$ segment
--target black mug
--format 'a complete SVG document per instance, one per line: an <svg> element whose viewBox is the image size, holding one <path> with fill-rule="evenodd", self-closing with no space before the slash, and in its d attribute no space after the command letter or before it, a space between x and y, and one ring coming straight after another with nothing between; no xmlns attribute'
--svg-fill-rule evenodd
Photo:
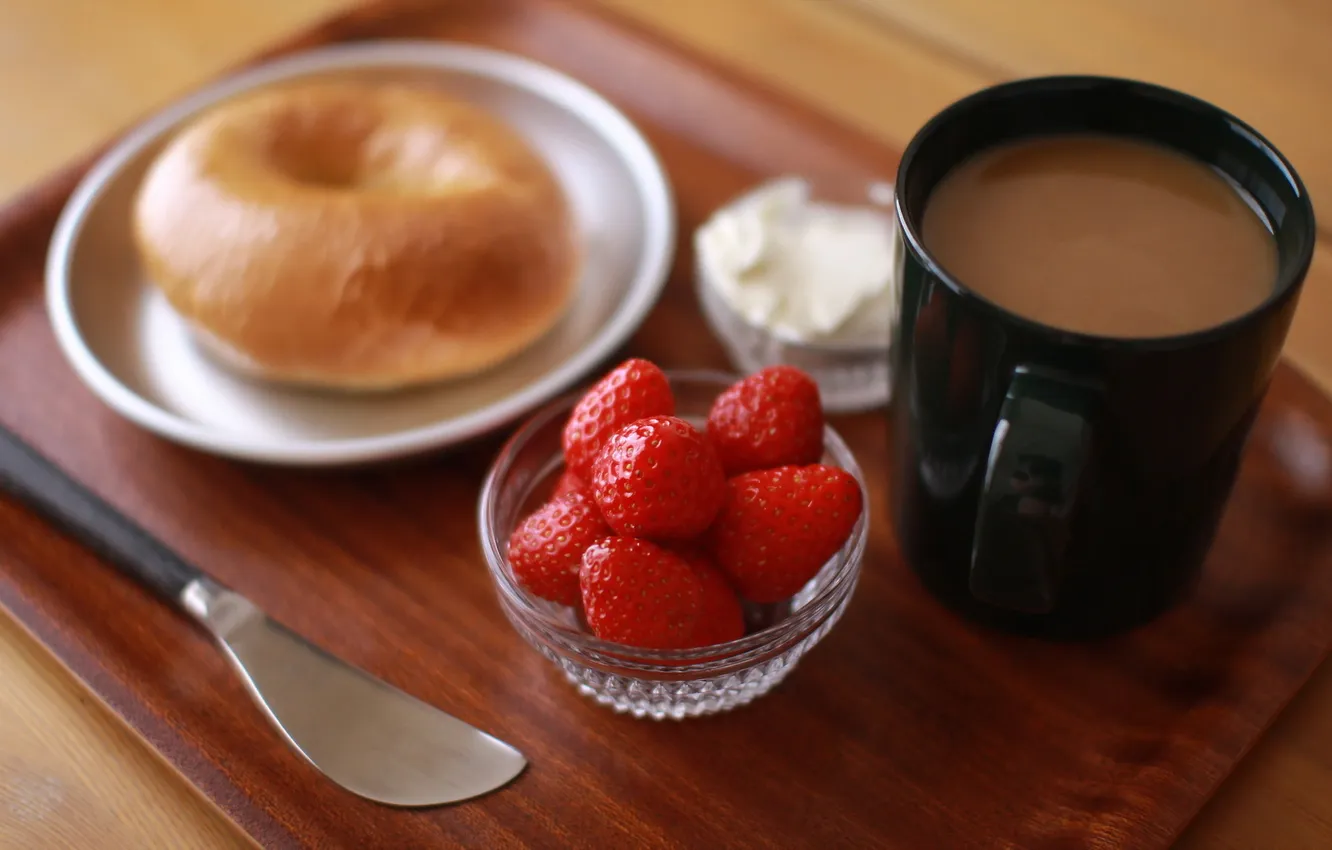
<svg viewBox="0 0 1332 850"><path fill-rule="evenodd" d="M904 153L896 182L902 298L894 345L893 514L903 558L936 596L973 619L1026 633L1072 637L1108 634L1148 621L1178 600L1199 573L1237 473L1242 450L1277 362L1315 246L1315 220L1307 193L1291 164L1256 131L1215 106L1175 91L1134 81L1095 77L1051 77L1017 81L983 90L950 106L921 128ZM1270 296L1252 311L1215 327L1168 338L1115 339L1064 331L1016 315L979 296L941 267L922 242L922 219L932 191L952 168L981 151L1025 138L1074 133L1120 136L1159 144L1213 167L1245 190L1266 216L1277 242L1278 272Z"/></svg>

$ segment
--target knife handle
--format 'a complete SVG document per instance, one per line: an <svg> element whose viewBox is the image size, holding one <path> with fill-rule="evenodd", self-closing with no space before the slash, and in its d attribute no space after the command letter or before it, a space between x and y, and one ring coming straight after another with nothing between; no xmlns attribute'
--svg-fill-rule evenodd
<svg viewBox="0 0 1332 850"><path fill-rule="evenodd" d="M52 523L179 608L182 593L191 582L205 577L202 571L186 562L147 532L41 455L10 430L0 425L0 490L7 492Z"/></svg>

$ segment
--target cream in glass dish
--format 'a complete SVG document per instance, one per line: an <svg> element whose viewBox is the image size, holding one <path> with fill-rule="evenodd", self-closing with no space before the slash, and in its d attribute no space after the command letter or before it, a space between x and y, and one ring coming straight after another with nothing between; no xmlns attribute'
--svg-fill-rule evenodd
<svg viewBox="0 0 1332 850"><path fill-rule="evenodd" d="M825 409L836 413L881 407L890 400L888 358L899 290L895 262L899 249L891 185L882 181L787 175L764 182L719 208L694 234L697 288L704 317L737 368L749 372L773 364L791 364L809 373L819 385Z"/></svg>

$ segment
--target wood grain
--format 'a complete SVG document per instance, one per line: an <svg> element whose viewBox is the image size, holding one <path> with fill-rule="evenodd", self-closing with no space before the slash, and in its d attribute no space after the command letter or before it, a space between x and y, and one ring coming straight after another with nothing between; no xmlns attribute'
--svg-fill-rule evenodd
<svg viewBox="0 0 1332 850"><path fill-rule="evenodd" d="M1326 543L1332 504L1326 481L1299 495L1278 449L1292 417L1310 424L1316 444L1332 441L1332 405L1288 368L1279 374L1207 581L1193 602L1140 634L1090 647L1033 644L969 630L930 603L897 562L883 511L885 425L872 415L838 422L874 478L875 523L866 579L845 621L777 693L734 715L682 725L645 723L615 716L581 699L508 629L496 607L477 553L471 508L493 441L427 463L350 473L278 471L232 464L162 444L102 410L72 378L54 351L40 306L41 233L49 227L68 181L32 195L0 228L0 256L8 276L0 300L0 418L177 548L328 648L520 746L540 765L502 793L456 809L406 813L377 808L328 787L273 738L207 642L111 571L12 504L0 503L0 598L167 757L267 847L297 844L683 846L791 846L795 835L811 846L1165 846L1323 656L1332 635L1332 551ZM727 79L639 30L625 30L564 4L501 2L416 5L399 17L358 16L357 31L457 37L500 45L564 67L628 108L653 139L675 181L685 232L725 197L763 173L797 167L862 171L891 169L894 154L794 103ZM689 288L687 251L660 306L630 348L672 366L715 364L720 354L700 324Z"/></svg>
<svg viewBox="0 0 1332 850"><path fill-rule="evenodd" d="M10 618L0 618L0 669L5 671L6 687L0 689L0 727L5 733L4 746L0 754L0 848L85 847L95 835L101 848L160 847L163 837L173 837L199 850L254 846L220 813L160 759L69 676L41 661L45 651ZM41 671L24 688L12 687L11 672L26 669ZM100 721L94 724L85 721L89 714Z"/></svg>
<svg viewBox="0 0 1332 850"><path fill-rule="evenodd" d="M1315 2L1289 2L1267 5L1241 0L1122 0L1116 3L1051 4L1042 0L1013 0L1000 4L979 0L833 0L861 11L934 54L947 57L985 77L1010 77L1057 73L1092 73L1139 77L1185 90L1216 103L1261 130L1292 160L1316 198L1332 197L1332 157L1328 156L1326 105L1332 90L1332 52L1328 52L1326 34L1332 27L1332 5Z"/></svg>
<svg viewBox="0 0 1332 850"><path fill-rule="evenodd" d="M6 122L0 158L0 197L6 197L81 156L109 135L198 85L210 75L346 4L345 0L225 0L140 0L112 3L82 0L8 0L0 5L0 101L12 119Z"/></svg>
<svg viewBox="0 0 1332 850"><path fill-rule="evenodd" d="M0 136L0 199L80 157L111 134L238 60L345 4L345 0L187 0L104 3L99 0L8 0L0 5L0 101L6 106L6 125ZM0 609L0 848L7 850L98 848L112 849L254 847L253 842L51 654Z"/></svg>

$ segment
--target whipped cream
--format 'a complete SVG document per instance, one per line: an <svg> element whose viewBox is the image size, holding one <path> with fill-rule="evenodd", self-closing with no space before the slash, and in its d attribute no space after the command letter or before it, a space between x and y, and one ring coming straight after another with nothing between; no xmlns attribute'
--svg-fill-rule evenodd
<svg viewBox="0 0 1332 850"><path fill-rule="evenodd" d="M887 345L896 310L898 284L895 266L898 238L888 187L884 207L839 205L811 199L810 184L798 177L783 177L763 185L715 213L695 234L695 247L706 285L713 286L731 309L753 325L764 327L779 338L800 342L829 341Z"/></svg>

